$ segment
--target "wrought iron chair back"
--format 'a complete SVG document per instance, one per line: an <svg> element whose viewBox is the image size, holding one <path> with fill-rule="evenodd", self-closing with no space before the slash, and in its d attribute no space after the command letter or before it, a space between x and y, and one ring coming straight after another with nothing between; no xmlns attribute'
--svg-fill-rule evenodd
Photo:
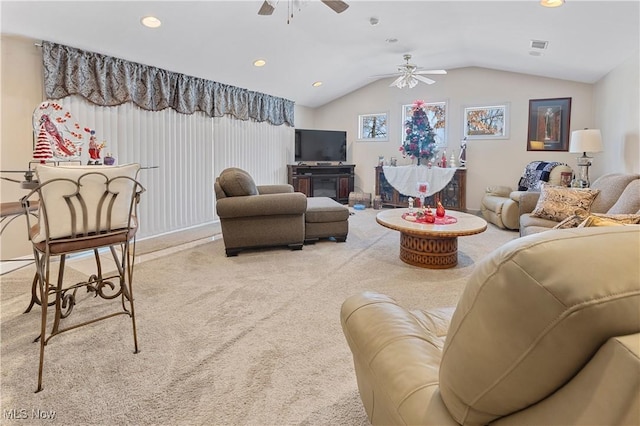
<svg viewBox="0 0 640 426"><path fill-rule="evenodd" d="M70 177L57 177L47 180L40 180L41 184L21 200L26 210L36 197L39 202L38 220L34 224L27 214L27 224L35 258L36 274L32 287L32 301L26 312L36 303L41 306L41 321L40 334L36 339L40 344L40 355L37 392L42 390L44 358L45 347L51 338L63 332L119 315L126 315L131 317L135 354L138 350L132 282L135 259L135 238L138 227L137 210L144 188L136 179L139 166L134 169L129 168L123 175L118 175L116 168L105 168L93 166L69 169ZM77 292L82 288L105 300L121 298L120 306L114 311L96 318L84 316L80 322L65 326L63 320L69 316L79 300ZM66 255L93 250L97 270L85 280L77 283L66 283L64 277ZM104 274L99 250L107 248L110 252L117 270ZM60 259L57 281L51 282L51 262L56 256ZM54 308L53 319L49 325L47 316L50 305ZM64 175L65 171L61 170L55 173Z"/></svg>

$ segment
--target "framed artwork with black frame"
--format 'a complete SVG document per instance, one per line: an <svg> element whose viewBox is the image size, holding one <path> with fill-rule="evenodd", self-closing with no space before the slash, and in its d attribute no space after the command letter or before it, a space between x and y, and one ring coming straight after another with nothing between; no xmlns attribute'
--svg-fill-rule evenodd
<svg viewBox="0 0 640 426"><path fill-rule="evenodd" d="M568 151L569 145L569 136L571 109L571 98L553 98L551 99L533 99L529 101L529 116L527 146L527 151Z"/></svg>

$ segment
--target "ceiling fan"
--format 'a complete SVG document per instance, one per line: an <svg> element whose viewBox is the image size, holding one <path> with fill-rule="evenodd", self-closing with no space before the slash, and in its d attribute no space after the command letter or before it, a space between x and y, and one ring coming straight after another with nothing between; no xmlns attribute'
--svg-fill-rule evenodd
<svg viewBox="0 0 640 426"><path fill-rule="evenodd" d="M373 78L377 78L398 76L398 78L389 85L390 87L395 86L399 88L407 87L411 88L415 87L418 83L420 81L427 84L432 84L436 82L429 78L422 76L426 74L435 75L440 75L447 74L447 70L425 70L409 62L412 56L406 53L403 57L406 63L398 66L398 72L390 74L372 76Z"/></svg>
<svg viewBox="0 0 640 426"><path fill-rule="evenodd" d="M345 11L349 6L346 2L339 0L320 0L327 6L337 13L341 13ZM259 15L271 15L275 9L275 7L279 0L264 0L258 12ZM299 7L300 0L295 0L291 3L297 3Z"/></svg>

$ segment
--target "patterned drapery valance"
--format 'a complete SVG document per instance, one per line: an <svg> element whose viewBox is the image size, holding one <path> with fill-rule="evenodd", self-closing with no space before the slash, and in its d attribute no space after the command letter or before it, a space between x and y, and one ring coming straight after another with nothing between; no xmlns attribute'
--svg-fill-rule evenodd
<svg viewBox="0 0 640 426"><path fill-rule="evenodd" d="M242 120L252 119L259 122L266 121L275 125L285 124L294 127L294 101L212 81L78 49L45 41L41 44L43 49L44 81L45 94L50 99L58 99L71 95L78 95L97 105L104 106L115 106L131 101L145 110L156 111L171 108L181 113L190 114L200 111L212 117L219 117L229 115Z"/></svg>

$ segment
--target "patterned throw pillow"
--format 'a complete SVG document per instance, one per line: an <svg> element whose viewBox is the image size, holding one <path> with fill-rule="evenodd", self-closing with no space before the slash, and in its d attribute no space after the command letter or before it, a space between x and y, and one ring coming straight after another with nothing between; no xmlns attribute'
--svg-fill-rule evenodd
<svg viewBox="0 0 640 426"><path fill-rule="evenodd" d="M636 214L594 214L589 216L577 226L580 228L585 227L614 226L618 226L636 224L640 224L640 215Z"/></svg>
<svg viewBox="0 0 640 426"><path fill-rule="evenodd" d="M555 229L563 229L574 228L581 224L585 219L588 216L575 215L571 215L563 220L552 228Z"/></svg>
<svg viewBox="0 0 640 426"><path fill-rule="evenodd" d="M563 229L581 227L606 226L636 224L640 224L640 214L605 214L594 213L585 216L577 215L573 215L568 217L552 228L554 229Z"/></svg>
<svg viewBox="0 0 640 426"><path fill-rule="evenodd" d="M586 188L585 189L569 188L557 186L543 185L541 189L541 194L537 204L531 215L533 216L560 222L569 217L575 215L586 217L589 214L591 205L600 191Z"/></svg>

